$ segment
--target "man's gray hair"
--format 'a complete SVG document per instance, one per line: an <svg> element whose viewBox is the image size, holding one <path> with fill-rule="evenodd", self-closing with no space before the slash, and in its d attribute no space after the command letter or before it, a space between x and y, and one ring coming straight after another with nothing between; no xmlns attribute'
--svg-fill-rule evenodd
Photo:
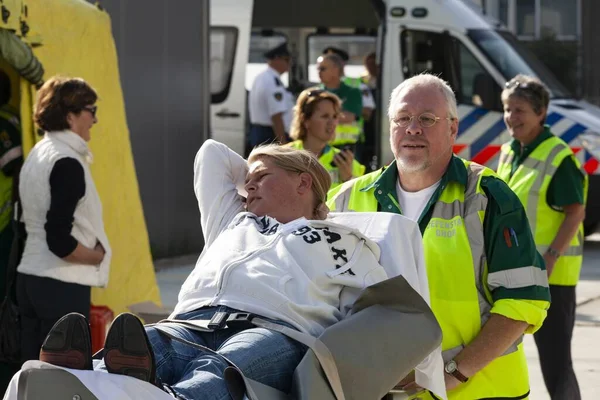
<svg viewBox="0 0 600 400"><path fill-rule="evenodd" d="M388 110L388 116L391 120L395 117L396 109L395 101L401 92L417 87L437 87L445 97L448 109L448 116L452 118L458 118L458 109L455 95L452 89L448 83L442 79L434 75L427 73L423 73L405 80L394 89L390 97L390 102Z"/></svg>
<svg viewBox="0 0 600 400"><path fill-rule="evenodd" d="M338 70L340 74L340 75L344 75L344 62L342 58L338 55L334 53L329 53L319 57L316 62L320 62L326 60L330 61Z"/></svg>

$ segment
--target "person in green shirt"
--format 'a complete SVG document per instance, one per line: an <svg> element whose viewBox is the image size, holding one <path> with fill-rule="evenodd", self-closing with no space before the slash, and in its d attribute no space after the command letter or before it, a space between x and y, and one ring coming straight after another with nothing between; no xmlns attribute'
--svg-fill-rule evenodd
<svg viewBox="0 0 600 400"><path fill-rule="evenodd" d="M549 125L545 125L550 96L547 88L536 78L518 74L506 84L501 96L504 109L504 120L508 131L513 139L502 147L498 173L516 193L524 204L538 250L543 255L549 279L552 302L545 324L534 336L538 351L545 384L552 399L566 399L579 400L581 396L571 357L571 342L575 319L576 301L575 289L582 264L583 240L583 222L585 215L585 203L587 195L587 176L573 152L565 142L551 133Z"/></svg>
<svg viewBox="0 0 600 400"><path fill-rule="evenodd" d="M295 108L290 134L293 141L287 145L299 149L304 149L308 150L317 156L320 162L330 174L332 182L331 189L355 177L363 175L365 171L365 166L356 161L351 149L341 150L328 145L335 135L338 118L341 111L341 103L339 98L334 94L316 87L304 90L299 96Z"/></svg>
<svg viewBox="0 0 600 400"><path fill-rule="evenodd" d="M534 333L543 324L550 299L547 279L543 261L536 249L523 206L511 189L488 168L452 155L452 150L459 126L456 98L448 84L436 76L421 74L403 81L392 93L388 114L390 122L390 143L395 159L389 166L345 183L329 191L327 204L332 211L389 212L401 214L417 222L422 233L431 307L443 331L442 356L444 360L446 385L449 400L525 398L529 395L528 370L522 342L523 333ZM406 390L415 388L414 373L399 381ZM431 395L424 393L418 398L431 399Z"/></svg>
<svg viewBox="0 0 600 400"><path fill-rule="evenodd" d="M317 61L317 69L322 83L321 88L334 94L342 101L342 112L340 113L338 126L336 130L336 135L331 144L337 147L348 145L355 145L360 138L362 130L361 126L363 105L362 102L362 94L360 90L347 85L342 81L344 65L343 61L337 54L329 54L318 57Z"/></svg>

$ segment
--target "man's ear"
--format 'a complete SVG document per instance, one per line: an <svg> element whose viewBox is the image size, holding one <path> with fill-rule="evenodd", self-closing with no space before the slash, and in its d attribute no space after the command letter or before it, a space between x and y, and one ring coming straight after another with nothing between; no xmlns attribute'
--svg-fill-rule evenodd
<svg viewBox="0 0 600 400"><path fill-rule="evenodd" d="M300 179L298 184L297 189L298 194L304 194L308 192L312 191L312 176L308 173L304 172L299 175Z"/></svg>
<svg viewBox="0 0 600 400"><path fill-rule="evenodd" d="M456 118L452 120L450 126L450 131L452 139L456 139L457 138L458 128L458 124L459 126L458 118L457 120Z"/></svg>

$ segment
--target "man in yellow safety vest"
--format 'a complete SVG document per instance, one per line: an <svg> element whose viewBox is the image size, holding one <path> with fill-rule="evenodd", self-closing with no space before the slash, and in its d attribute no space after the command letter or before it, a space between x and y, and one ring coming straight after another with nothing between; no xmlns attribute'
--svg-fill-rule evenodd
<svg viewBox="0 0 600 400"><path fill-rule="evenodd" d="M458 130L456 97L446 82L432 75L424 74L407 79L393 91L388 112L390 120L390 139L395 161L387 167L345 183L330 192L328 206L334 211L381 211L399 213L418 222L422 233L432 309L443 329L442 351L448 395L450 400L497 399L526 399L529 394L528 370L522 342L523 334L535 332L543 323L550 300L546 273L542 259L536 249L523 207L517 197L494 172L480 165L458 158L451 153ZM406 377L399 377L400 385L406 388L414 388L414 373ZM424 393L418 397L432 399L431 395Z"/></svg>

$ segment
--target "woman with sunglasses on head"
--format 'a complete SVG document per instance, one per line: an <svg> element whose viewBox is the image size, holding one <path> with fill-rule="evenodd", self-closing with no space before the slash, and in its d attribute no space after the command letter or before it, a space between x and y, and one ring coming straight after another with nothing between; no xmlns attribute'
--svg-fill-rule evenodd
<svg viewBox="0 0 600 400"><path fill-rule="evenodd" d="M298 149L306 149L318 157L321 164L330 174L332 188L355 177L363 175L366 167L354 159L352 151L348 148L342 150L332 147L329 143L334 139L339 116L341 111L340 99L334 94L320 88L312 88L302 92L298 98L294 113L290 136L294 141L288 145Z"/></svg>
<svg viewBox="0 0 600 400"><path fill-rule="evenodd" d="M22 168L19 188L21 201L22 217L27 234L23 256L17 269L17 298L21 315L21 356L24 361L38 358L42 342L54 324L65 314L75 312L88 316L90 311L90 294L92 286L104 287L108 282L109 267L111 252L103 223L101 202L90 171L91 154L88 145L91 136L90 129L97 123L96 112L97 93L81 78L52 77L39 89L34 110L34 119L43 137L34 147L26 159Z"/></svg>
<svg viewBox="0 0 600 400"><path fill-rule="evenodd" d="M588 177L569 145L550 131L550 126L545 124L547 115L550 95L545 86L536 78L518 74L507 83L501 95L504 111L504 119L508 132L513 140L502 146L497 174L505 180L524 205L538 251L544 258L552 302L545 321L541 328L534 334L545 384L552 399L564 399L577 400L581 397L571 358L571 341L574 327L576 303L576 288L582 264L583 244L583 224L588 182Z"/></svg>

